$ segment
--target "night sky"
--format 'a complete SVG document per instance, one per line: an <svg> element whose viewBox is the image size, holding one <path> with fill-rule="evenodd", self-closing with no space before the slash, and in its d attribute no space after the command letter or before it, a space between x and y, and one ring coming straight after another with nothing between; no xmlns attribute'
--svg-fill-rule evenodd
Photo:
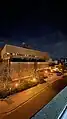
<svg viewBox="0 0 67 119"><path fill-rule="evenodd" d="M37 1L33 1L25 0L25 1L21 3L16 1L15 3L13 2L11 2L7 4L6 2L3 4L1 5L0 3L0 46L5 43L18 45L21 46L22 42L24 42L30 45L35 49L36 49L49 52L49 54L53 57L67 57L67 3L66 5L65 1L59 3L59 2L45 0Z"/></svg>

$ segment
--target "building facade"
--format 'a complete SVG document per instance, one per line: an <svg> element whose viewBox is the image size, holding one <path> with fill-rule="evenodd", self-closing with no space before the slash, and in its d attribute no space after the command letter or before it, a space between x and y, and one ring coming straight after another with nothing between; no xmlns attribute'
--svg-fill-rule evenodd
<svg viewBox="0 0 67 119"><path fill-rule="evenodd" d="M38 59L36 58L43 59L49 59L49 56L47 52L43 52L35 50L24 48L11 45L5 45L1 52L1 58L3 59L7 59L11 57L13 58L13 57L17 58L21 57L19 58L33 58Z"/></svg>
<svg viewBox="0 0 67 119"><path fill-rule="evenodd" d="M8 68L8 74L10 75L11 79L16 79L27 76L34 75L35 71L37 71L43 69L48 66L48 64L49 56L47 52L43 52L35 50L29 49L24 48L11 45L5 45L1 52L1 58L3 61L2 69L4 73L3 67L5 69L7 66Z"/></svg>

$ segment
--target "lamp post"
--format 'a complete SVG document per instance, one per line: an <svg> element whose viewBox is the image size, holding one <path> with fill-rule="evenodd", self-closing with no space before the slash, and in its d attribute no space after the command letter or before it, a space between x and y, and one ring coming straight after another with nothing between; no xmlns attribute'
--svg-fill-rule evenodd
<svg viewBox="0 0 67 119"><path fill-rule="evenodd" d="M7 83L10 76L10 61L11 57L12 57L10 53L9 53L7 57L7 63L8 67L7 71L8 69L7 76Z"/></svg>
<svg viewBox="0 0 67 119"><path fill-rule="evenodd" d="M35 60L34 65L34 74L36 78L36 74L37 66L37 62Z"/></svg>
<svg viewBox="0 0 67 119"><path fill-rule="evenodd" d="M10 69L10 62L8 58L8 75L9 77Z"/></svg>
<svg viewBox="0 0 67 119"><path fill-rule="evenodd" d="M19 64L19 84L20 82L20 62Z"/></svg>

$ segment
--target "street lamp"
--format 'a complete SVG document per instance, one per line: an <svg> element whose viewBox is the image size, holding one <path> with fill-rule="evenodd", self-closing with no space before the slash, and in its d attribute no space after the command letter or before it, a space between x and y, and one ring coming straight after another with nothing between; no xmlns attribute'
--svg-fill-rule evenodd
<svg viewBox="0 0 67 119"><path fill-rule="evenodd" d="M36 78L36 72L37 66L37 62L34 62L34 74Z"/></svg>

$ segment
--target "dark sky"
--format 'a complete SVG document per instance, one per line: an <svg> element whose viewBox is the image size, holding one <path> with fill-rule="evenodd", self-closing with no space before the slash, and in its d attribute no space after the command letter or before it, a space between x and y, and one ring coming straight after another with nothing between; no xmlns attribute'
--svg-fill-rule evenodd
<svg viewBox="0 0 67 119"><path fill-rule="evenodd" d="M34 48L44 51L48 51L49 52L51 56L56 57L63 57L67 56L67 21L67 5L64 0L62 3L61 1L59 2L45 0L37 1L28 0L21 3L16 1L14 4L14 2L10 2L10 4L6 2L3 4L1 5L0 3L0 44L3 44L3 42L11 44L19 45L23 42L25 42L29 44Z"/></svg>

